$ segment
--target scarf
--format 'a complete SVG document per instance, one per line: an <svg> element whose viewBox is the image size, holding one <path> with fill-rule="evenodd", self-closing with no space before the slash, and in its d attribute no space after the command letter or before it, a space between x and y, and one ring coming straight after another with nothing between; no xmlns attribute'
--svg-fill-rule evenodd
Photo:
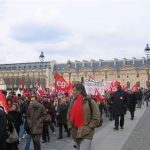
<svg viewBox="0 0 150 150"><path fill-rule="evenodd" d="M79 95L71 109L70 120L72 122L73 122L75 127L78 128L82 126L84 126L85 122L84 121L83 111L82 104L83 96L81 95Z"/></svg>

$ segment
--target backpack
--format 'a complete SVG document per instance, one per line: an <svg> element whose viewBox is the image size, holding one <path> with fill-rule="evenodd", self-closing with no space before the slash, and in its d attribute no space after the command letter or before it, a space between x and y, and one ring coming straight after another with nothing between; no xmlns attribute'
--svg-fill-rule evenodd
<svg viewBox="0 0 150 150"><path fill-rule="evenodd" d="M90 99L86 99L88 100L88 103L90 108L91 116L93 115L93 111L92 104ZM101 116L99 125L96 126L97 128L102 126L103 122L103 120Z"/></svg>

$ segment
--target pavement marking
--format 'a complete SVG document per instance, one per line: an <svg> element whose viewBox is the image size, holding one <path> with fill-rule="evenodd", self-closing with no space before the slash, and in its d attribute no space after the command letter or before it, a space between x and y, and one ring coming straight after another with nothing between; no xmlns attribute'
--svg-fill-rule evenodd
<svg viewBox="0 0 150 150"><path fill-rule="evenodd" d="M130 115L128 111L125 117L125 122L124 129L120 129L117 131L113 130L114 125L114 121L113 121L100 130L98 132L96 129L96 132L92 141L92 150L121 150L123 147L125 143L129 137L132 133L132 132L136 126L140 119L143 115L146 109L146 106L144 106L140 109L136 109L135 114L135 118L134 120L130 120Z"/></svg>

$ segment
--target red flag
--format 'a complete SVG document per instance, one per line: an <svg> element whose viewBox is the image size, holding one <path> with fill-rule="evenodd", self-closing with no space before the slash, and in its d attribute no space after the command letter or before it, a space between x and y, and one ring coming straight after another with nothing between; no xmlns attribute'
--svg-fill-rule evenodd
<svg viewBox="0 0 150 150"><path fill-rule="evenodd" d="M66 80L57 72L56 71L55 78L55 89L66 92L67 90L68 92L68 84Z"/></svg>
<svg viewBox="0 0 150 150"><path fill-rule="evenodd" d="M0 104L4 109L4 110L7 114L9 112L9 108L7 104L6 100L1 90L0 91Z"/></svg>
<svg viewBox="0 0 150 150"><path fill-rule="evenodd" d="M137 83L133 85L132 90L134 92L138 92L139 87Z"/></svg>
<svg viewBox="0 0 150 150"><path fill-rule="evenodd" d="M71 82L72 81L69 81L68 90L68 94L70 97L72 90L72 86L73 86Z"/></svg>
<svg viewBox="0 0 150 150"><path fill-rule="evenodd" d="M38 84L36 81L36 88L38 93L40 97L43 97L44 95L44 93L42 89Z"/></svg>
<svg viewBox="0 0 150 150"><path fill-rule="evenodd" d="M24 89L23 94L24 95L30 97L33 95L27 90L29 89Z"/></svg>
<svg viewBox="0 0 150 150"><path fill-rule="evenodd" d="M95 94L94 98L102 103L104 103L106 100L106 98L102 96L98 90L96 88L95 93Z"/></svg>
<svg viewBox="0 0 150 150"><path fill-rule="evenodd" d="M122 90L126 92L128 91L127 87L123 85L122 86Z"/></svg>
<svg viewBox="0 0 150 150"><path fill-rule="evenodd" d="M117 88L119 84L120 86L120 81L119 83L116 79L116 81L113 81L112 86L111 93L110 91L111 94L115 92L116 90L117 92Z"/></svg>

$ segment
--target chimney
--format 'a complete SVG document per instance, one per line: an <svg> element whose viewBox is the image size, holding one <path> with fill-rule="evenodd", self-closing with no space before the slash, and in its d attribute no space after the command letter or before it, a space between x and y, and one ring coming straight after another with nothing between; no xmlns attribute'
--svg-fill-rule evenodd
<svg viewBox="0 0 150 150"><path fill-rule="evenodd" d="M83 67L85 67L85 63L89 62L86 60L82 60Z"/></svg>
<svg viewBox="0 0 150 150"><path fill-rule="evenodd" d="M81 62L77 60L75 60L75 68L77 68L77 64Z"/></svg>
<svg viewBox="0 0 150 150"><path fill-rule="evenodd" d="M95 61L96 60L91 59L90 63L91 61L91 68L92 66Z"/></svg>
<svg viewBox="0 0 150 150"><path fill-rule="evenodd" d="M131 58L134 60L132 60L133 62L133 66L135 64L136 58L135 57Z"/></svg>
<svg viewBox="0 0 150 150"><path fill-rule="evenodd" d="M127 65L126 64L127 59L125 58L123 58L123 65Z"/></svg>
<svg viewBox="0 0 150 150"><path fill-rule="evenodd" d="M116 66L117 62L118 59L114 58L114 66Z"/></svg>
<svg viewBox="0 0 150 150"><path fill-rule="evenodd" d="M102 66L102 62L105 60L99 59L99 64L100 68Z"/></svg>
<svg viewBox="0 0 150 150"><path fill-rule="evenodd" d="M146 59L144 58L146 57L142 57L142 64L145 64Z"/></svg>

